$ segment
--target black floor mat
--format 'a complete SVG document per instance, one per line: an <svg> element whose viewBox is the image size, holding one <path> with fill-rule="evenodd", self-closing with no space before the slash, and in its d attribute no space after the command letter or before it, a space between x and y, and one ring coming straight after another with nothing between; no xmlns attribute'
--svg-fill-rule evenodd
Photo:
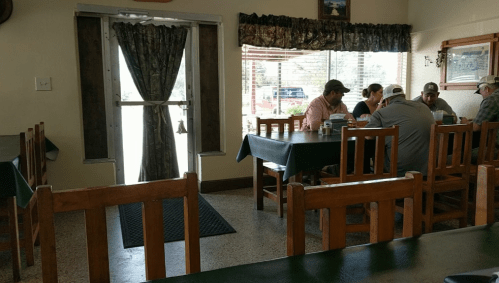
<svg viewBox="0 0 499 283"><path fill-rule="evenodd" d="M131 204L119 205L120 221L124 248L130 248L144 245L143 240L142 207L141 203L133 203ZM163 200L163 215L164 241L168 242L184 240L184 227L183 204L183 198ZM204 237L236 232L233 228L201 195L198 195L199 201L199 209L200 237Z"/></svg>

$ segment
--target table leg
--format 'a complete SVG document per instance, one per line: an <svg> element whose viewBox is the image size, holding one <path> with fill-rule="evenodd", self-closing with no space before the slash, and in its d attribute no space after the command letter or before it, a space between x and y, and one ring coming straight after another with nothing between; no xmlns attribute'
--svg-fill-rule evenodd
<svg viewBox="0 0 499 283"><path fill-rule="evenodd" d="M13 276L14 282L20 282L20 272L21 266L20 251L19 234L18 225L17 210L16 197L7 197L8 214L9 220L9 227L11 250L12 256L13 272Z"/></svg>
<svg viewBox="0 0 499 283"><path fill-rule="evenodd" d="M255 157L253 157L253 190L254 194L255 208L258 210L263 210L263 160L259 158Z"/></svg>

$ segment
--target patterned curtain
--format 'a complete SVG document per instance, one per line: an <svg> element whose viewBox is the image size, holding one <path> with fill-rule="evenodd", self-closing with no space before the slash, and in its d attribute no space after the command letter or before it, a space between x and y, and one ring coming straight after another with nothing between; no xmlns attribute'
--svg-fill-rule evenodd
<svg viewBox="0 0 499 283"><path fill-rule="evenodd" d="M239 46L246 44L263 47L275 47L288 49L317 50L352 51L365 52L376 51L399 52L410 52L411 48L410 25L389 24L353 24L339 21L321 20L316 20L283 16L264 15L260 17L255 14L248 15L239 13Z"/></svg>
<svg viewBox="0 0 499 283"><path fill-rule="evenodd" d="M133 80L142 98L146 101L168 101L175 83L177 75L181 62L188 30L182 27L172 27L123 23L114 23L113 27L116 32L117 38ZM144 106L143 120L144 118L142 160L139 181L147 181L180 177L179 173L174 136L168 106L157 105Z"/></svg>

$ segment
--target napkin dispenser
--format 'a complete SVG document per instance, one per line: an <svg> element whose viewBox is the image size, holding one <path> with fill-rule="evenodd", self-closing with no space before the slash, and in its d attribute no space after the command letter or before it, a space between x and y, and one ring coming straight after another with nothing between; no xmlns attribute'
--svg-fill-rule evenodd
<svg viewBox="0 0 499 283"><path fill-rule="evenodd" d="M328 119L330 120L325 120L325 124L330 124L331 126L331 134L341 134L343 125L344 126L348 126L348 121L344 119Z"/></svg>
<svg viewBox="0 0 499 283"><path fill-rule="evenodd" d="M443 123L445 125L454 124L454 116L449 114L443 114L442 124Z"/></svg>

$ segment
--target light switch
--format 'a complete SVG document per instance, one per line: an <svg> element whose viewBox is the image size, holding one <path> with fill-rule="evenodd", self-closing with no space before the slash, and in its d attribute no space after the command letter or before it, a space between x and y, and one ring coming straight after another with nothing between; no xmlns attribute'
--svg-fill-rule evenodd
<svg viewBox="0 0 499 283"><path fill-rule="evenodd" d="M50 91L51 89L51 78L49 77L35 77L35 85L36 83L35 89L38 91Z"/></svg>

